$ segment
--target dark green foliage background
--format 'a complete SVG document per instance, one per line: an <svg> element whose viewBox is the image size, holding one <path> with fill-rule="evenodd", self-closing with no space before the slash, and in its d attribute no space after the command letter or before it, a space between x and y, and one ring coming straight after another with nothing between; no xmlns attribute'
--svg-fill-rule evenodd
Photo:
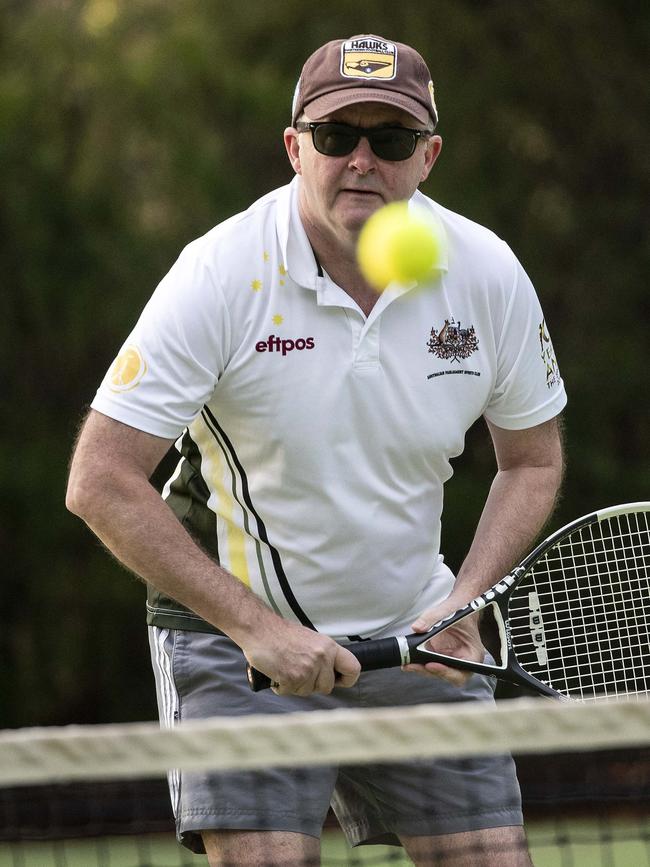
<svg viewBox="0 0 650 867"><path fill-rule="evenodd" d="M566 417L568 469L564 496L552 525L608 504L650 498L648 391L650 132L650 6L628 0L502 0L371 0L209 2L205 0L4 0L0 5L0 231L3 438L1 458L3 577L0 616L0 726L153 719L155 712L144 625L144 587L111 559L63 505L68 458L78 423L105 370L155 285L188 241L292 176L280 139L303 58L326 40L367 31L414 44L428 60L434 77L444 145L442 156L424 189L441 203L489 226L510 243L538 287L570 397ZM447 560L457 566L469 541L494 467L481 423L472 431L447 495L445 537Z"/></svg>

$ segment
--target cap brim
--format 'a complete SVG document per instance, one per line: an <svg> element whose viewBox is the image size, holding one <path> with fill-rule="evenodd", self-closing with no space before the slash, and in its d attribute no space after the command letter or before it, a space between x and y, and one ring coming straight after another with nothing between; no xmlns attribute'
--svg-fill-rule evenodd
<svg viewBox="0 0 650 867"><path fill-rule="evenodd" d="M388 104L406 111L422 124L428 124L434 120L432 113L419 102L405 95L389 90L380 90L376 88L362 87L364 88L346 88L326 94L313 100L301 109L308 116L310 120L317 121L322 119L336 110L353 104L370 102ZM294 122L298 119L294 118Z"/></svg>

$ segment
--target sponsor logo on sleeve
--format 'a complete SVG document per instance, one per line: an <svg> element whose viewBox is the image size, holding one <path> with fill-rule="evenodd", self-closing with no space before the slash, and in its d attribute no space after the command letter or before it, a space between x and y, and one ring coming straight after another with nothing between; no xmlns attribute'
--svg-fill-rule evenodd
<svg viewBox="0 0 650 867"><path fill-rule="evenodd" d="M544 319L543 319L539 326L539 335L541 350L541 357L546 369L546 384L549 389L560 384L561 380L560 374L552 342Z"/></svg>

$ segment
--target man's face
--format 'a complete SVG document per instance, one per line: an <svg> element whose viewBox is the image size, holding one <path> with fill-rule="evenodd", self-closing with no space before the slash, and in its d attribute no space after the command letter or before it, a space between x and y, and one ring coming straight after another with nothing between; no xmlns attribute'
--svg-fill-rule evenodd
<svg viewBox="0 0 650 867"><path fill-rule="evenodd" d="M410 198L418 186L428 175L441 147L441 138L437 136L418 141L414 154L404 161L389 161L381 159L374 154L367 139L361 138L356 148L348 155L336 157L321 154L315 149L310 131L298 134L294 128L285 130L285 143L293 168L302 178L300 200L301 215L306 227L346 245L355 242L361 228L370 215L384 204ZM379 103L360 103L340 109L320 120L335 121L361 127L387 126L402 126L415 129L426 128L403 110Z"/></svg>

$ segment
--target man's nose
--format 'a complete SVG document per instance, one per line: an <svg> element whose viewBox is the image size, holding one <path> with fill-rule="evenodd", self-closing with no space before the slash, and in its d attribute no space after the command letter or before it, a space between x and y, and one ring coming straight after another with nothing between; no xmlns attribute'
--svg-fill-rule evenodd
<svg viewBox="0 0 650 867"><path fill-rule="evenodd" d="M376 168L376 164L377 158L371 148L367 137L361 136L357 145L350 155L348 164L350 168L357 171L361 174L366 174Z"/></svg>

